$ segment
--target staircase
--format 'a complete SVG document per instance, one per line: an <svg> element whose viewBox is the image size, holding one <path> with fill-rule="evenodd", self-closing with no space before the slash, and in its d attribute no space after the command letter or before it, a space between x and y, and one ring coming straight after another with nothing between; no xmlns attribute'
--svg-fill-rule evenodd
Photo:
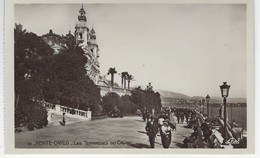
<svg viewBox="0 0 260 158"><path fill-rule="evenodd" d="M63 113L65 113L64 117L65 117L66 124L68 124L85 121L90 121L92 117L92 111L89 110L87 111L76 109L70 107L58 105L59 104L54 104L43 101L41 101L42 105L47 109L48 113L48 119L49 125L59 125L59 121L63 120L62 119Z"/></svg>

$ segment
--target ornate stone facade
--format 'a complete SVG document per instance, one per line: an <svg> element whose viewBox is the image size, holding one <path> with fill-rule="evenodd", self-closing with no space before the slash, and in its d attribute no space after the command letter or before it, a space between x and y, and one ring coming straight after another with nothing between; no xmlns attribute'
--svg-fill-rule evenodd
<svg viewBox="0 0 260 158"><path fill-rule="evenodd" d="M51 31L50 29L49 33L42 35L42 39L54 50L54 54L58 54L61 50L65 49L69 49L68 48L67 42L65 38L57 34L53 33L52 29Z"/></svg>
<svg viewBox="0 0 260 158"><path fill-rule="evenodd" d="M67 49L71 46L78 45L82 48L85 54L85 55L88 59L88 61L85 67L87 71L87 75L92 79L95 84L98 84L99 76L100 78L99 61L98 62L99 54L99 50L98 45L96 42L96 36L95 31L92 27L91 31L87 26L87 20L86 13L83 7L79 10L78 21L76 24L75 29L74 35L73 36L69 30L69 33L64 36L63 35L61 36L52 32L52 30L49 31L49 33L42 35L43 40L52 48L54 49L54 53L57 54L63 49Z"/></svg>
<svg viewBox="0 0 260 158"><path fill-rule="evenodd" d="M75 30L73 35L70 30L69 33L64 36L65 35L59 36L61 35L56 34L51 30L46 34L42 35L43 40L52 48L54 49L54 53L57 54L61 52L63 50L65 50L76 45L80 46L83 50L85 55L88 59L88 61L85 66L85 67L87 71L87 75L92 79L94 83L100 87L102 96L109 92L115 92L121 96L122 95L126 95L126 94L130 95L131 91L125 88L120 88L118 84L114 82L114 85L112 89L111 82L112 81L108 81L105 76L101 76L100 74L99 65L99 49L98 45L96 41L96 33L94 29L89 29L87 25L87 18L86 13L83 7L84 6L79 10L78 21L75 26Z"/></svg>
<svg viewBox="0 0 260 158"><path fill-rule="evenodd" d="M89 29L87 26L87 20L86 13L83 7L82 5L82 8L79 10L78 21L76 24L75 29L75 34L74 32L76 45L77 43L82 48L85 53L85 54L88 59L88 63L87 61L86 67L88 75L94 82L96 85L98 82L98 80L100 75L98 57L99 59L99 50L98 46L96 42L96 37L95 32L93 28L89 31Z"/></svg>

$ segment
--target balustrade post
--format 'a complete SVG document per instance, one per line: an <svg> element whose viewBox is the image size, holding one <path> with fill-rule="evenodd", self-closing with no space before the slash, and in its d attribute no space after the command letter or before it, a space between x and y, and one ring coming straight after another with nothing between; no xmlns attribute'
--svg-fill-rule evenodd
<svg viewBox="0 0 260 158"><path fill-rule="evenodd" d="M87 119L91 120L92 114L92 110L91 112L89 107L88 109L87 114Z"/></svg>
<svg viewBox="0 0 260 158"><path fill-rule="evenodd" d="M61 112L61 106L57 104L56 103L55 108L56 112Z"/></svg>

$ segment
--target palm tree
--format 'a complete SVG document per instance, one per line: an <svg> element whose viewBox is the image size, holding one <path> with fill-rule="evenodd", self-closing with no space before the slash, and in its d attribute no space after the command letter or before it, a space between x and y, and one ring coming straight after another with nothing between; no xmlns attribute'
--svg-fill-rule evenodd
<svg viewBox="0 0 260 158"><path fill-rule="evenodd" d="M130 83L133 79L134 81L134 76L130 74L127 74L127 78L126 79L128 82L128 90L130 87Z"/></svg>
<svg viewBox="0 0 260 158"><path fill-rule="evenodd" d="M107 75L108 73L108 75L111 74L111 87L113 87L114 83L114 74L118 73L117 72L115 68L109 68Z"/></svg>
<svg viewBox="0 0 260 158"><path fill-rule="evenodd" d="M22 28L24 27L20 24L16 24L15 22L14 36L16 37L14 37L15 41L18 41L16 40L22 36L27 33L27 30Z"/></svg>
<svg viewBox="0 0 260 158"><path fill-rule="evenodd" d="M122 72L121 74L121 78L122 88L124 88L125 90L126 86L126 80L128 73L129 72Z"/></svg>

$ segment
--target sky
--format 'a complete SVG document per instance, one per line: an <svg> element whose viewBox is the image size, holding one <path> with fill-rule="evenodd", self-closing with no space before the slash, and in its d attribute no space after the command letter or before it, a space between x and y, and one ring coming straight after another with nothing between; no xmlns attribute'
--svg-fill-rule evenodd
<svg viewBox="0 0 260 158"><path fill-rule="evenodd" d="M150 81L155 89L162 89L185 94L191 96L221 96L219 87L224 81L231 85L229 97L246 97L246 21L246 6L242 4L152 4L84 4L84 8L87 14L87 24L89 28L94 28L96 32L100 53L99 61L101 74L105 75L110 67L115 67L118 73L125 71L133 75L136 79L130 84L135 86L139 85L144 88ZM74 32L78 14L81 4L46 4L38 5L20 4L15 6L15 22L20 23L29 31L41 35L48 33L51 28L55 34L65 35L70 30ZM121 77L117 74L115 77L115 81L120 84ZM109 75L106 79L110 79Z"/></svg>

